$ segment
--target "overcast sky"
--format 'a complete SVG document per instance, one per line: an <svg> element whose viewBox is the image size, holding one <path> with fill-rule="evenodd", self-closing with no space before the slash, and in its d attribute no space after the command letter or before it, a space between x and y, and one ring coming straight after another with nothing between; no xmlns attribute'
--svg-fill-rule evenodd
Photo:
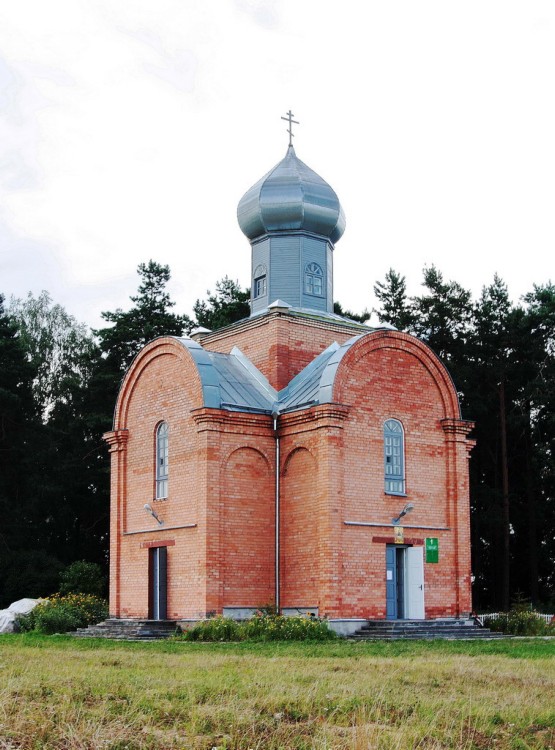
<svg viewBox="0 0 555 750"><path fill-rule="evenodd" d="M83 0L0 0L0 291L7 297L46 289L80 321L98 326L100 311L127 308L138 283L136 266L150 258L170 265L176 312L190 312L193 302L225 274L248 286L251 248L236 222L236 206L243 193L285 155L288 139L282 116L290 108L300 122L294 141L297 155L336 189L347 216L347 229L335 250L335 299L355 311L375 304L371 287L392 266L406 276L410 293L418 293L424 265L433 264L477 294L499 272L515 301L535 284L555 279L555 3L551 0L366 0Z"/></svg>

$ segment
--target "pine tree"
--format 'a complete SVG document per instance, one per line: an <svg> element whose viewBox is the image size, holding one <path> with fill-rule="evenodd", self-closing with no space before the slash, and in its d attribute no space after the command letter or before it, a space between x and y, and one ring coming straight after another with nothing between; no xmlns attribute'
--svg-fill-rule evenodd
<svg viewBox="0 0 555 750"><path fill-rule="evenodd" d="M113 411L120 383L132 360L145 344L159 336L169 335L180 336L193 325L188 316L174 314L170 309L175 305L165 288L170 279L170 267L151 261L138 265L138 273L141 279L137 295L130 297L134 304L127 312L120 309L101 313L102 318L113 325L92 331L97 339L97 352L88 394L87 417L91 429L100 439L103 432L111 428Z"/></svg>
<svg viewBox="0 0 555 750"><path fill-rule="evenodd" d="M423 285L427 291L423 295L413 298L411 307L415 318L410 330L429 345L448 367L456 366L464 362L464 349L470 333L472 320L472 310L471 293L455 281L445 282L442 274L434 265L424 269Z"/></svg>
<svg viewBox="0 0 555 750"><path fill-rule="evenodd" d="M381 323L387 323L402 331L411 331L415 323L416 317L406 291L406 278L390 267L383 282L376 282L374 286L374 293L381 305L379 309L374 309Z"/></svg>
<svg viewBox="0 0 555 750"><path fill-rule="evenodd" d="M55 584L60 565L59 561L45 552L43 531L47 518L41 499L41 487L49 479L41 474L42 464L37 458L45 439L45 430L39 416L39 410L33 398L33 383L37 376L36 369L27 354L22 335L16 320L5 312L4 297L0 295L0 539L0 609L20 597L49 593ZM44 585L44 590L38 591Z"/></svg>
<svg viewBox="0 0 555 750"><path fill-rule="evenodd" d="M463 414L475 420L477 445L473 452L471 463L471 484L473 560L477 571L475 586L478 600L485 599L499 608L508 609L510 600L511 540L511 503L510 488L508 423L512 425L510 418L514 377L510 372L514 322L520 313L511 304L506 284L496 274L492 284L483 288L480 298L473 308L473 326L465 348L467 361L466 380L461 398Z"/></svg>
<svg viewBox="0 0 555 750"><path fill-rule="evenodd" d="M113 326L93 331L99 342L99 348L102 355L109 363L113 372L123 376L134 357L146 343L159 336L168 335L180 336L191 327L192 323L186 315L177 315L170 310L175 305L166 290L166 285L170 279L170 266L160 264L151 260L147 263L141 263L138 267L138 273L141 279L137 295L131 297L134 306L126 312L119 309L102 313L102 318Z"/></svg>
<svg viewBox="0 0 555 750"><path fill-rule="evenodd" d="M238 282L226 277L216 282L216 291L213 295L211 290L207 290L208 299L204 301L198 298L193 307L196 319L196 325L204 327L211 330L215 330L231 324L249 316L250 312L250 289L240 289Z"/></svg>
<svg viewBox="0 0 555 750"><path fill-rule="evenodd" d="M517 584L528 593L533 601L553 599L555 595L555 583L553 579L553 569L555 558L555 302L555 285L548 283L544 285L535 285L533 291L524 296L525 312L521 322L520 338L522 351L521 368L525 374L524 382L519 393L518 410L522 427L519 434L519 442L517 475L521 480L521 501L518 507L520 513L517 519L522 529L520 548L529 551L517 565Z"/></svg>
<svg viewBox="0 0 555 750"><path fill-rule="evenodd" d="M370 314L366 308L362 313L356 313L352 311L347 309L343 309L342 305L336 301L334 304L334 313L347 318L361 323L365 323L370 317Z"/></svg>
<svg viewBox="0 0 555 750"><path fill-rule="evenodd" d="M0 528L0 544L11 546L15 537L15 526L25 509L21 507L21 502L26 500L29 456L27 448L29 433L37 419L37 413L32 395L32 385L35 371L26 354L17 324L13 318L4 312L4 297L0 294L0 489L0 514L2 521Z"/></svg>

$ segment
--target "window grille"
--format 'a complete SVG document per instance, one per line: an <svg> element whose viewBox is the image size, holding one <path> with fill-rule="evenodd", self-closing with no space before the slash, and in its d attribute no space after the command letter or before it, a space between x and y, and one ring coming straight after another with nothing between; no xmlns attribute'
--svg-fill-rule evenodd
<svg viewBox="0 0 555 750"><path fill-rule="evenodd" d="M255 268L253 276L253 298L258 298L267 294L267 268L265 264L260 264Z"/></svg>
<svg viewBox="0 0 555 750"><path fill-rule="evenodd" d="M323 270L317 263L310 263L306 265L305 272L305 293L316 296L323 296Z"/></svg>
<svg viewBox="0 0 555 750"><path fill-rule="evenodd" d="M254 279L254 299L265 295L267 290L267 280L265 275Z"/></svg>
<svg viewBox="0 0 555 750"><path fill-rule="evenodd" d="M384 444L384 469L385 491L388 494L405 494L405 482L404 433L402 425L397 419L389 419L384 424L383 434Z"/></svg>
<svg viewBox="0 0 555 750"><path fill-rule="evenodd" d="M168 450L169 446L168 433L169 432L167 423L163 422L158 426L156 433L156 499L164 499L168 497Z"/></svg>

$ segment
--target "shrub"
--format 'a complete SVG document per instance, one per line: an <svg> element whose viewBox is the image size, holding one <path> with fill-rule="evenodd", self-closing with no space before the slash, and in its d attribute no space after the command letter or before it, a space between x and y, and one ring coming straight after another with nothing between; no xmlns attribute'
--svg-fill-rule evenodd
<svg viewBox="0 0 555 750"><path fill-rule="evenodd" d="M555 628L553 623L546 623L543 618L539 617L537 612L520 607L516 607L507 613L501 613L495 618L490 618L486 616L484 619L484 626L489 628L493 631L501 632L512 635L528 636L543 635L555 635Z"/></svg>
<svg viewBox="0 0 555 750"><path fill-rule="evenodd" d="M20 630L24 632L33 630L46 634L62 633L75 630L79 627L85 627L105 619L109 613L106 601L95 596L82 594L71 594L64 596L60 594L55 594L47 600L37 605L28 615L24 615L18 618L17 623Z"/></svg>
<svg viewBox="0 0 555 750"><path fill-rule="evenodd" d="M268 615L262 612L256 614L243 624L246 639L265 641L284 640L293 641L315 640L322 641L336 638L336 634L329 627L327 621L311 616L294 616L288 617L280 615Z"/></svg>
<svg viewBox="0 0 555 750"><path fill-rule="evenodd" d="M94 596L101 597L105 594L106 588L106 578L103 573L100 565L82 560L71 563L60 575L60 594L89 594Z"/></svg>
<svg viewBox="0 0 555 750"><path fill-rule="evenodd" d="M288 617L259 611L251 618L243 622L237 622L221 615L207 620L201 621L190 630L184 632L183 638L187 640L200 641L261 641L294 640L298 641L311 640L329 640L337 638L336 634L330 629L326 621L310 616L302 616Z"/></svg>
<svg viewBox="0 0 555 750"><path fill-rule="evenodd" d="M196 641L237 641L242 640L240 632L240 625L235 621L219 615L218 616L198 622L194 627L183 633L183 638L187 640Z"/></svg>

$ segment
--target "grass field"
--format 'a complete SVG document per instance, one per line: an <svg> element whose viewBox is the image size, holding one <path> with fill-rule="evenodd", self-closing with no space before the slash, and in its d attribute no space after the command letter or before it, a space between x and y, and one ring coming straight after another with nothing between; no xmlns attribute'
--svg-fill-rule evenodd
<svg viewBox="0 0 555 750"><path fill-rule="evenodd" d="M496 748L500 749L555 748L555 640L504 640L479 643L455 642L208 644L160 642L149 644L75 640L65 636L43 637L32 635L0 636L0 749L22 748L132 750L178 748L255 748L261 750L283 748L381 748L405 750L416 748Z"/></svg>

